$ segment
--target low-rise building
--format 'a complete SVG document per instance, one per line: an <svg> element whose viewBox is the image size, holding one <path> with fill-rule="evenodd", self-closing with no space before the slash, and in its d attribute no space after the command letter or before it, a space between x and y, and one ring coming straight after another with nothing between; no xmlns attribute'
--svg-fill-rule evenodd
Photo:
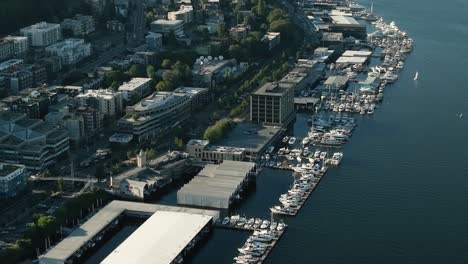
<svg viewBox="0 0 468 264"><path fill-rule="evenodd" d="M44 47L56 42L61 39L61 33L60 24L49 23L45 22L42 22L23 28L20 31L21 35L27 37L29 42L29 45L35 47Z"/></svg>
<svg viewBox="0 0 468 264"><path fill-rule="evenodd" d="M288 122L294 112L294 85L286 83L266 83L251 94L250 101L250 120L254 122L270 124L276 124L280 125Z"/></svg>
<svg viewBox="0 0 468 264"><path fill-rule="evenodd" d="M217 60L201 59L197 59L197 60L193 67L192 73L193 79L193 83L198 86L213 88L217 86L217 84L223 82L227 74L228 75L238 75L241 71L240 67L236 67L236 60L233 59L229 60L222 60L224 59Z"/></svg>
<svg viewBox="0 0 468 264"><path fill-rule="evenodd" d="M324 85L324 89L333 91L342 90L346 89L347 85L348 85L349 77L345 76L341 76L339 75L337 76L331 76L325 81Z"/></svg>
<svg viewBox="0 0 468 264"><path fill-rule="evenodd" d="M61 29L64 30L69 30L75 36L85 36L95 31L95 21L93 17L88 15L84 15L78 14L76 16L71 19L68 18L63 20L61 24Z"/></svg>
<svg viewBox="0 0 468 264"><path fill-rule="evenodd" d="M221 164L207 164L203 170L177 192L177 203L185 205L216 208L228 209L234 202L242 190L248 185L249 181L254 181L256 173L256 163L224 160Z"/></svg>
<svg viewBox="0 0 468 264"><path fill-rule="evenodd" d="M123 108L123 97L122 92L105 89L101 89L99 90L88 90L84 93L77 96L76 97L80 102L82 106L92 105L96 105L98 110L103 114L105 118L114 118L118 116L122 112Z"/></svg>
<svg viewBox="0 0 468 264"><path fill-rule="evenodd" d="M10 198L16 196L20 192L26 187L26 180L27 174L25 170L25 165L13 165L4 163L0 163L0 198Z"/></svg>
<svg viewBox="0 0 468 264"><path fill-rule="evenodd" d="M263 36L262 41L267 43L268 45L268 49L271 50L273 49L280 44L281 39L280 35L282 35L278 32L268 32Z"/></svg>
<svg viewBox="0 0 468 264"><path fill-rule="evenodd" d="M23 36L8 36L3 39L13 41L13 55L16 56L20 56L25 55L29 48L28 43L28 38Z"/></svg>
<svg viewBox="0 0 468 264"><path fill-rule="evenodd" d="M186 149L187 153L198 160L216 163L219 163L225 160L237 161L241 161L245 159L245 149L243 148L234 147L220 146L210 145L208 140L191 139L186 145Z"/></svg>
<svg viewBox="0 0 468 264"><path fill-rule="evenodd" d="M129 101L133 100L135 97L140 98L144 97L150 94L152 90L152 79L150 78L140 78L136 77L138 78L133 78L128 82L123 83L118 89L118 91L122 92L124 100Z"/></svg>
<svg viewBox="0 0 468 264"><path fill-rule="evenodd" d="M49 111L49 106L53 104L57 103L58 97L56 92L47 89L37 88L28 88L19 92L19 95L10 96L3 99L2 98L2 102L9 107L9 109L13 112L26 114L29 118L38 119L43 118Z"/></svg>
<svg viewBox="0 0 468 264"><path fill-rule="evenodd" d="M153 21L150 25L150 29L152 32L161 33L159 34L167 35L171 32L173 32L176 36L180 37L184 36L183 26L185 21L181 20L173 20L160 19Z"/></svg>
<svg viewBox="0 0 468 264"><path fill-rule="evenodd" d="M175 128L190 118L191 112L190 96L184 94L180 94L169 92L157 92L152 95L142 100L138 103L132 106L127 106L126 111L126 115L119 120L117 124L117 129L119 133L131 134L140 141L149 140L159 140L166 136Z"/></svg>
<svg viewBox="0 0 468 264"><path fill-rule="evenodd" d="M366 39L367 33L366 25L360 23L351 16L335 15L330 16L331 22L330 26L330 31L342 33L345 38L351 36L358 39Z"/></svg>
<svg viewBox="0 0 468 264"><path fill-rule="evenodd" d="M230 36L231 36L238 39L242 39L246 37L249 32L249 27L242 24L240 24L230 28L229 32Z"/></svg>
<svg viewBox="0 0 468 264"><path fill-rule="evenodd" d="M46 50L49 54L57 56L62 58L62 62L66 65L75 64L91 55L91 43L85 43L84 39L66 39L66 40L56 43L46 47Z"/></svg>

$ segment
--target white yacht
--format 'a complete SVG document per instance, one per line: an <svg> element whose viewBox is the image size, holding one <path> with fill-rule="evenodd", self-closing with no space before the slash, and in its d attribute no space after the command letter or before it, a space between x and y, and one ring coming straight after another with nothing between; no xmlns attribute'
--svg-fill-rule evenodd
<svg viewBox="0 0 468 264"><path fill-rule="evenodd" d="M302 145L306 146L307 145L310 143L310 139L307 137L305 137L302 141Z"/></svg>
<svg viewBox="0 0 468 264"><path fill-rule="evenodd" d="M282 140L283 143L287 143L289 139L288 135L287 137L286 135Z"/></svg>
<svg viewBox="0 0 468 264"><path fill-rule="evenodd" d="M296 138L295 137L291 137L288 142L291 146L292 145L296 142Z"/></svg>

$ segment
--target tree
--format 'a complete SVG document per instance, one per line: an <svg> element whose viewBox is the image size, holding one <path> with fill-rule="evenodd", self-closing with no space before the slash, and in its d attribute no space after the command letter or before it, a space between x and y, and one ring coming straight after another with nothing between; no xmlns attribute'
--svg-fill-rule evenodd
<svg viewBox="0 0 468 264"><path fill-rule="evenodd" d="M146 152L146 158L149 160L154 159L156 156L155 152L153 148L151 148L147 151Z"/></svg>
<svg viewBox="0 0 468 264"><path fill-rule="evenodd" d="M118 90L119 86L119 83L117 81L113 81L111 85L111 88L114 90Z"/></svg>
<svg viewBox="0 0 468 264"><path fill-rule="evenodd" d="M146 69L147 77L152 79L153 77L154 79L155 74L155 70L154 66L150 65L148 65Z"/></svg>
<svg viewBox="0 0 468 264"><path fill-rule="evenodd" d="M240 24L244 22L244 18L243 13L239 12L237 14L237 24Z"/></svg>
<svg viewBox="0 0 468 264"><path fill-rule="evenodd" d="M227 28L225 23L224 22L220 22L219 24L218 22L217 28L217 32L219 37L223 37L227 35Z"/></svg>
<svg viewBox="0 0 468 264"><path fill-rule="evenodd" d="M171 60L167 59L164 59L161 65L161 67L165 69L169 69L172 65L172 64Z"/></svg>
<svg viewBox="0 0 468 264"><path fill-rule="evenodd" d="M62 177L60 177L60 178L57 182L57 188L58 192L63 192L64 188L64 181Z"/></svg>
<svg viewBox="0 0 468 264"><path fill-rule="evenodd" d="M263 17L265 16L265 7L264 0L258 0L256 10L258 16Z"/></svg>
<svg viewBox="0 0 468 264"><path fill-rule="evenodd" d="M115 175L121 172L121 165L118 163L116 163L116 164L112 166L112 173Z"/></svg>
<svg viewBox="0 0 468 264"><path fill-rule="evenodd" d="M236 58L234 59L239 59L243 58L243 50L241 46L236 44L232 45L230 45L228 50L231 57Z"/></svg>
<svg viewBox="0 0 468 264"><path fill-rule="evenodd" d="M267 17L267 22L271 24L272 22L277 20L284 19L287 17L287 14L282 10L278 8L276 8L269 13Z"/></svg>
<svg viewBox="0 0 468 264"><path fill-rule="evenodd" d="M182 139L178 137L175 137L175 141L174 139L176 147L176 148L180 150L184 149L184 143Z"/></svg>
<svg viewBox="0 0 468 264"><path fill-rule="evenodd" d="M169 82L165 80L158 82L156 86L156 90L159 91L172 91L174 88L172 84L172 83Z"/></svg>
<svg viewBox="0 0 468 264"><path fill-rule="evenodd" d="M135 156L135 152L131 150L128 150L127 153L127 158L130 159Z"/></svg>
<svg viewBox="0 0 468 264"><path fill-rule="evenodd" d="M134 64L136 65L132 65L128 72L131 77L143 77L144 75L144 70L145 72L143 65L139 64Z"/></svg>

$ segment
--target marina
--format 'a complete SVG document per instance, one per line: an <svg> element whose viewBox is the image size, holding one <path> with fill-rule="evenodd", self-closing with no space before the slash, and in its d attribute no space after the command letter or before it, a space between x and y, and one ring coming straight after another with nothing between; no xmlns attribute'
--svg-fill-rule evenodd
<svg viewBox="0 0 468 264"><path fill-rule="evenodd" d="M233 258L235 264L254 263L263 263L267 258L269 254L286 230L287 226L284 222L276 222L272 220L263 220L259 218L250 218L242 217L238 215L235 215L230 217L226 217L222 220L220 219L216 224L217 227L236 230L253 232L242 247L238 249L239 255Z"/></svg>

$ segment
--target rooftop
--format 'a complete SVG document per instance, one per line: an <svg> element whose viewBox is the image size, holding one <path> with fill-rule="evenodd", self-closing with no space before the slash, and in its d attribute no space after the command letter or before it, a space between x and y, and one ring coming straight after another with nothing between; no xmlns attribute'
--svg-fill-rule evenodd
<svg viewBox="0 0 468 264"><path fill-rule="evenodd" d="M219 144L223 146L230 146L235 147L244 148L248 151L257 152L264 148L267 143L281 130L281 127L275 126L268 126L260 124L247 122L241 122L236 125L229 133L226 137L220 140Z"/></svg>
<svg viewBox="0 0 468 264"><path fill-rule="evenodd" d="M253 94L256 95L276 96L281 96L285 94L289 89L293 88L293 84L283 83L275 83L269 82L267 83L266 83L255 91Z"/></svg>
<svg viewBox="0 0 468 264"><path fill-rule="evenodd" d="M339 76L331 76L325 81L324 85L338 86L342 86L346 85L349 79L347 76L343 76L337 75Z"/></svg>
<svg viewBox="0 0 468 264"><path fill-rule="evenodd" d="M159 211L155 213L128 238L121 244L109 255L101 263L121 264L126 264L130 262L136 263L161 264L171 263L187 245L210 221L213 217L204 215L173 212Z"/></svg>
<svg viewBox="0 0 468 264"><path fill-rule="evenodd" d="M21 29L21 31L42 31L60 27L60 24L49 23L45 22L41 22L37 23L27 27Z"/></svg>
<svg viewBox="0 0 468 264"><path fill-rule="evenodd" d="M182 20L169 20L163 19L159 19L154 21L150 24L166 25L167 26L175 26L182 25L184 21Z"/></svg>
<svg viewBox="0 0 468 264"><path fill-rule="evenodd" d="M333 15L329 17L332 19L333 23L333 24L348 25L354 25L359 26L361 25L357 20L352 17L348 16L336 15L338 16Z"/></svg>
<svg viewBox="0 0 468 264"><path fill-rule="evenodd" d="M22 168L24 168L24 166L22 165L13 165L2 163L0 163L0 177L4 177L7 176L13 172Z"/></svg>
<svg viewBox="0 0 468 264"><path fill-rule="evenodd" d="M129 81L124 83L120 86L118 90L121 91L132 91L149 82L153 79L149 78L143 78L135 77L137 78L133 78Z"/></svg>
<svg viewBox="0 0 468 264"><path fill-rule="evenodd" d="M94 237L109 224L122 214L127 213L138 213L147 215L151 215L158 211L180 212L182 213L203 215L213 217L215 221L219 216L219 212L211 210L196 209L171 206L123 201L113 201L103 208L67 237L41 257L39 263L44 264L50 264L63 263L69 258L78 250ZM138 244L141 246L147 242L152 241L155 230L151 230L151 239L146 239L144 243ZM160 242L159 246L163 246L165 244ZM190 223L185 222L185 224L191 226ZM153 261L154 261L154 258L149 258ZM163 229L167 232L169 230Z"/></svg>

